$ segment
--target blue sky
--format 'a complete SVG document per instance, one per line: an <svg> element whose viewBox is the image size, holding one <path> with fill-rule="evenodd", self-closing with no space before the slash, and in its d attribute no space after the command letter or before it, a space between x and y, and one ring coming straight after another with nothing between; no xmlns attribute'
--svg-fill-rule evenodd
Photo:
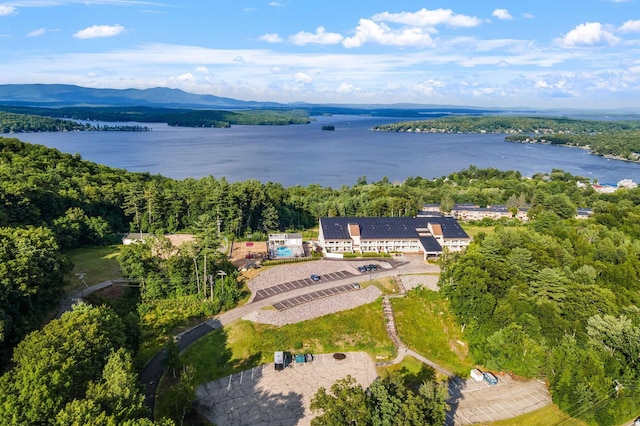
<svg viewBox="0 0 640 426"><path fill-rule="evenodd" d="M100 88L131 88L172 87L191 92L258 101L332 103L409 103L511 107L518 106L559 108L570 107L608 109L622 107L640 109L640 0L503 0L395 1L325 0L230 1L224 0L143 1L125 0L29 0L0 2L0 83L61 83Z"/></svg>

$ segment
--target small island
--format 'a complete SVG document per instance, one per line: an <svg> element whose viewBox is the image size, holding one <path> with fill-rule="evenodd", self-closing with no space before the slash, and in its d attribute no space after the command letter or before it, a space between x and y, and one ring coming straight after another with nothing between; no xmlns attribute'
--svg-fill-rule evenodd
<svg viewBox="0 0 640 426"><path fill-rule="evenodd" d="M323 127L322 125L322 130L325 131L333 131L335 130L335 126L333 125L324 125Z"/></svg>

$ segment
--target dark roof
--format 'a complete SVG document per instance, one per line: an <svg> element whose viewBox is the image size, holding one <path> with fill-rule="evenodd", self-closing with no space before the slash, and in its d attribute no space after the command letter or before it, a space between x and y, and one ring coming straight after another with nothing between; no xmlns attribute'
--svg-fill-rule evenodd
<svg viewBox="0 0 640 426"><path fill-rule="evenodd" d="M417 228L428 228L429 223L440 225L442 229L444 238L469 238L465 232L459 225L455 219L451 217L332 217L330 218L320 218L320 224L325 239L350 239L348 228L348 224L359 224L361 239L365 240L386 238L393 239L411 239L418 238Z"/></svg>
<svg viewBox="0 0 640 426"><path fill-rule="evenodd" d="M434 237L420 237L419 239L426 253L427 252L440 252L442 251L442 247L440 245Z"/></svg>

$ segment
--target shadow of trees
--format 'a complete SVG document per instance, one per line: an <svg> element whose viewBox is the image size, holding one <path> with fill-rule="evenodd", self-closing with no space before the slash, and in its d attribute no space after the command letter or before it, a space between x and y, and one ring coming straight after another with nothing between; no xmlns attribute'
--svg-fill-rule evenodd
<svg viewBox="0 0 640 426"><path fill-rule="evenodd" d="M448 389L449 397L447 401L450 407L446 414L446 426L452 426L455 424L454 420L455 414L458 408L460 400L463 398L462 390L466 387L466 381L458 377L454 377L449 380L448 385Z"/></svg>
<svg viewBox="0 0 640 426"><path fill-rule="evenodd" d="M194 405L196 410L214 424L252 425L261 424L296 425L305 414L302 394L294 391L279 391L278 384L280 378L286 371L276 372L273 364L259 365L263 353L258 352L241 361L233 360L233 355L227 346L227 336L223 328L215 330L215 335L207 339L207 343L214 346L203 351L216 350L216 357L209 362L200 359L199 365L212 369L203 375L218 377L223 373L216 374L216 370L221 371L224 365L232 364L234 370L240 372L199 385L196 390L196 401Z"/></svg>
<svg viewBox="0 0 640 426"><path fill-rule="evenodd" d="M275 372L273 364L261 365L262 353L254 353L250 357L240 360L234 359L228 344L228 336L221 324L216 319L202 324L181 335L176 340L179 352L189 347L188 357L182 357L184 368L174 377L167 373L166 377L162 379L161 394L156 395L158 383L170 360L170 354L165 347L146 366L140 378L146 381L147 405L152 408L157 403L156 415L170 415L180 424L207 424L202 417L214 424L251 425L262 424L296 425L305 414L305 410L302 393L278 388L279 376L287 372ZM190 415L175 410L177 398L181 398L184 389L180 383L181 376L192 374L192 396L194 413ZM228 371L230 364L236 372L230 376L219 378Z"/></svg>

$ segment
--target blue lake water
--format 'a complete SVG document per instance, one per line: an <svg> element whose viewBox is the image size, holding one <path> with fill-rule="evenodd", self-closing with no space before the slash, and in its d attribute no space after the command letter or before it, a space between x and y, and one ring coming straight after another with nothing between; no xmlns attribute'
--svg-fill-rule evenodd
<svg viewBox="0 0 640 426"><path fill-rule="evenodd" d="M402 181L409 177L421 176L429 179L448 175L473 165L479 168L491 167L503 170L517 170L526 176L556 168L605 183L615 183L626 177L640 183L640 164L602 158L581 149L544 145L508 143L504 141L504 135L488 134L447 134L374 132L369 130L373 125L398 121L394 119L350 116L319 117L309 125L275 126L236 126L226 129L169 127L163 124L150 124L151 132L93 132L33 133L13 135L26 142L41 144L71 154L79 153L84 159L114 167L159 174L176 179L199 178L206 176L225 177L231 182L254 179L264 182L278 182L285 186L317 184L337 188L343 185L353 185L361 175L371 182L387 177L391 181ZM322 131L321 126L335 124L335 131Z"/></svg>

